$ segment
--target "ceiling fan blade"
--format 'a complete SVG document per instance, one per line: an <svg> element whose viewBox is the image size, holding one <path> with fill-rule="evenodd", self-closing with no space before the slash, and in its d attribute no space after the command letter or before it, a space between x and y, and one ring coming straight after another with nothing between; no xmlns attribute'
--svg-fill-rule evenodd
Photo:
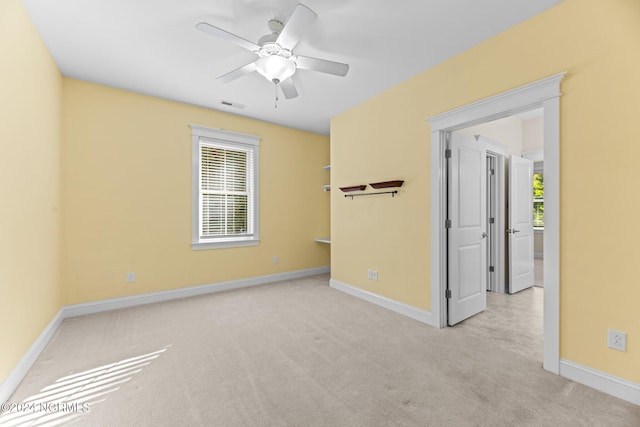
<svg viewBox="0 0 640 427"><path fill-rule="evenodd" d="M298 95L297 88L296 90L295 84L292 77L291 77L279 83L279 84L286 99L291 99L297 97Z"/></svg>
<svg viewBox="0 0 640 427"><path fill-rule="evenodd" d="M297 56L296 62L297 68L311 70L343 77L346 76L350 65L342 63L315 58L302 56Z"/></svg>
<svg viewBox="0 0 640 427"><path fill-rule="evenodd" d="M250 51L254 52L260 49L258 45L241 37L209 24L204 22L200 22L194 27L198 30L235 44L240 47L244 48Z"/></svg>
<svg viewBox="0 0 640 427"><path fill-rule="evenodd" d="M302 4L298 4L276 40L277 44L286 49L291 50L298 44L302 35L311 23L312 24L317 18L317 14L313 10Z"/></svg>
<svg viewBox="0 0 640 427"><path fill-rule="evenodd" d="M256 70L256 65L255 61L250 63L243 66L218 77L217 79L225 83L228 83L234 80L250 73Z"/></svg>

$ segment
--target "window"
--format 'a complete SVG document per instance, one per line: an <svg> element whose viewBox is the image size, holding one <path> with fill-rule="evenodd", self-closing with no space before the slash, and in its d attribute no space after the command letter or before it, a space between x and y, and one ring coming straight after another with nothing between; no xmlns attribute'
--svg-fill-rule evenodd
<svg viewBox="0 0 640 427"><path fill-rule="evenodd" d="M535 171L533 175L533 224L534 228L540 229L544 228L544 175L542 171Z"/></svg>
<svg viewBox="0 0 640 427"><path fill-rule="evenodd" d="M258 167L259 137L192 125L192 166L193 170L192 183L193 188L192 249L200 249L254 245L258 244Z"/></svg>

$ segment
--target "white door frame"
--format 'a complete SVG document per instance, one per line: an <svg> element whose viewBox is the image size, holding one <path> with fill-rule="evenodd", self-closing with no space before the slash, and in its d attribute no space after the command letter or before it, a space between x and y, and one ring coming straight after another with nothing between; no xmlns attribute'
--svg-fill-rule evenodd
<svg viewBox="0 0 640 427"><path fill-rule="evenodd" d="M494 264L493 282L491 288L491 292L498 293L506 293L506 266L505 243L505 215L506 211L505 204L506 197L505 176L505 169L506 147L505 145L479 135L479 139L484 140L488 145L487 156L493 157L495 161L494 186L494 191L492 203L492 209L494 213L493 236L490 249L493 253L496 262Z"/></svg>
<svg viewBox="0 0 640 427"><path fill-rule="evenodd" d="M560 83L565 74L564 72L426 119L431 124L430 177L431 219L430 224L431 246L431 317L434 326L441 328L446 327L446 231L445 227L446 205L445 133L505 117L521 112L542 107L544 128L545 192L544 287L544 333L543 368L559 375L560 354L559 349L559 307L560 273L559 269L560 203L559 193L560 189L560 149Z"/></svg>

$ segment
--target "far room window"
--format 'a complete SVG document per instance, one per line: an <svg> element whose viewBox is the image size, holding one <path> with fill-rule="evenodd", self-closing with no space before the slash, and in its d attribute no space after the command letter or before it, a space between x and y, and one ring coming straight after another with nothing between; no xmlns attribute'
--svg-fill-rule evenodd
<svg viewBox="0 0 640 427"><path fill-rule="evenodd" d="M258 245L258 158L259 138L255 136L192 125L193 211L192 242L192 249L206 249L235 246Z"/></svg>
<svg viewBox="0 0 640 427"><path fill-rule="evenodd" d="M544 229L544 175L542 171L536 171L533 175L533 225L535 229Z"/></svg>

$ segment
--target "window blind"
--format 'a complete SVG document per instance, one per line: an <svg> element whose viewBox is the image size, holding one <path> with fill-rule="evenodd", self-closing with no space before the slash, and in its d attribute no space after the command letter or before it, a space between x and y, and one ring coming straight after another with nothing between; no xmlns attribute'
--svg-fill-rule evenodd
<svg viewBox="0 0 640 427"><path fill-rule="evenodd" d="M200 148L200 163L201 171L200 176L201 238L217 238L247 236L253 234L252 226L253 204L252 189L253 177L253 158L252 151L215 143L207 142L201 139Z"/></svg>

